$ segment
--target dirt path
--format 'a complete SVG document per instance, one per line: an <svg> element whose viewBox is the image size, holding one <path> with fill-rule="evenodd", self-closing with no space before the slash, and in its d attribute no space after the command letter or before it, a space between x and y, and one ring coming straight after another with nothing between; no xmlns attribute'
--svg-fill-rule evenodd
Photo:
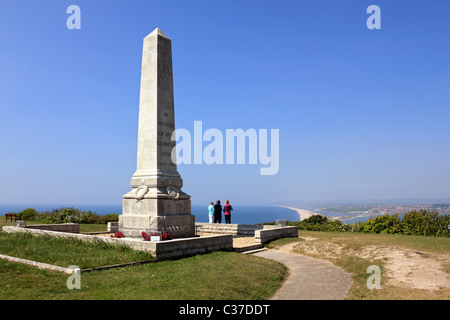
<svg viewBox="0 0 450 320"><path fill-rule="evenodd" d="M325 241L317 241L313 238L303 238L304 241L292 244L285 248L281 247L281 250L293 250L297 253L306 255L326 258L330 260L337 259L344 256L355 256L372 261L379 260L383 260L386 270L385 274L387 283L397 286L415 289L436 290L442 288L450 288L450 277L447 271L450 267L450 256L445 254L441 254L422 252L397 247L368 245L356 249L349 247L344 244Z"/></svg>

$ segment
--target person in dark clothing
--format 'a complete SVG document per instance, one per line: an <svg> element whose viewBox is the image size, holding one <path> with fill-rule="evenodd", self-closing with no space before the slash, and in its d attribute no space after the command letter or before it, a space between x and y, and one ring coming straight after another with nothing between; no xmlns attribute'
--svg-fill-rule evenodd
<svg viewBox="0 0 450 320"><path fill-rule="evenodd" d="M217 200L215 205L214 206L214 223L221 223L222 211L222 207L220 203L220 200Z"/></svg>

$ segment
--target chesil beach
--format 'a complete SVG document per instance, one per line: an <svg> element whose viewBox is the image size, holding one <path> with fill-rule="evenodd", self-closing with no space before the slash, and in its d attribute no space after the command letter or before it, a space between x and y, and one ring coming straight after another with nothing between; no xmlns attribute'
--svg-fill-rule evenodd
<svg viewBox="0 0 450 320"><path fill-rule="evenodd" d="M314 215L319 215L321 214L310 210L294 208L295 207L291 207L279 205L277 206L290 209L296 211L299 215L300 221L304 220Z"/></svg>

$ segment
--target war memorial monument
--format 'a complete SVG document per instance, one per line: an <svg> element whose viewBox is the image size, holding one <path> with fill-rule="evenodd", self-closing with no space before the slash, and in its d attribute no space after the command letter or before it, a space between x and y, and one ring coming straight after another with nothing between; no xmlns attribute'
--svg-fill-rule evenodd
<svg viewBox="0 0 450 320"><path fill-rule="evenodd" d="M195 236L195 218L191 213L191 205L190 196L182 191L183 181L177 170L177 165L172 161L171 154L176 143L171 140L175 127L172 58L171 40L158 28L144 39L143 49L141 79L139 111L137 161L137 169L131 179L132 190L123 196L123 212L119 219L119 229L125 236L140 237L142 231L148 232L169 231L173 238L188 237Z"/></svg>

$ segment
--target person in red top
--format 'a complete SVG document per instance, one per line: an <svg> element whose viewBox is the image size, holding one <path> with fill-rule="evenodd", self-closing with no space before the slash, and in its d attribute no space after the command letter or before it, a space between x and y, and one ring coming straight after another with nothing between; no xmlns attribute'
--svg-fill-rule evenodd
<svg viewBox="0 0 450 320"><path fill-rule="evenodd" d="M233 209L231 205L229 204L229 200L226 200L225 203L223 210L225 218L225 223L231 224L231 212Z"/></svg>

